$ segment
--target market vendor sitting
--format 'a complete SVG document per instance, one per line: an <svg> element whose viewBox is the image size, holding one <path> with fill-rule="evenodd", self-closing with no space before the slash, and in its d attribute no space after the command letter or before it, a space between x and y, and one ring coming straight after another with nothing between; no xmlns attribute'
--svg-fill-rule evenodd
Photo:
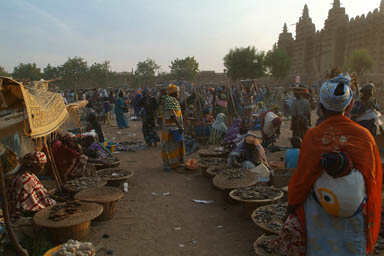
<svg viewBox="0 0 384 256"><path fill-rule="evenodd" d="M15 221L22 216L31 212L37 212L44 208L55 204L54 200L50 198L48 192L40 182L36 175L42 174L45 165L47 161L46 155L42 152L33 152L25 155L22 160L20 168L14 177L7 181L7 197L11 219Z"/></svg>
<svg viewBox="0 0 384 256"><path fill-rule="evenodd" d="M83 141L82 146L83 144L83 150L85 155L92 158L103 159L109 158L112 157L111 153L100 143L96 142L94 137L92 136L85 136L82 141Z"/></svg>
<svg viewBox="0 0 384 256"><path fill-rule="evenodd" d="M238 145L230 154L227 161L227 167L230 168L239 168L239 167L251 169L256 167L262 163L263 164L268 167L268 163L266 155L264 149L261 144L259 139L253 134L248 133L245 137L243 142Z"/></svg>
<svg viewBox="0 0 384 256"><path fill-rule="evenodd" d="M53 156L59 172L61 178L64 182L73 178L87 176L94 176L95 168L90 164L95 163L100 163L108 167L108 163L103 160L92 158L87 156L80 153L74 149L75 145L74 137L69 134L66 134L59 139L53 142L52 149Z"/></svg>
<svg viewBox="0 0 384 256"><path fill-rule="evenodd" d="M272 111L267 111L269 112L266 112L262 115L261 124L262 137L263 139L262 143L263 147L268 147L271 143L272 145L276 142L280 135L280 130L282 122L282 120L277 114Z"/></svg>

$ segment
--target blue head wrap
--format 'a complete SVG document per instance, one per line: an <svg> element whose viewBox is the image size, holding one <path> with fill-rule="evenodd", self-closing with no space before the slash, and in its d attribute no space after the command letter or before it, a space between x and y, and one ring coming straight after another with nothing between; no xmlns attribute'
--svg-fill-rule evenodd
<svg viewBox="0 0 384 256"><path fill-rule="evenodd" d="M321 86L320 91L320 102L327 110L335 112L339 112L343 111L347 108L351 101L353 97L353 92L349 86L351 79L349 75L345 74L341 74L337 77L327 81ZM340 92L335 94L335 90L340 86L343 85L343 91L341 94Z"/></svg>

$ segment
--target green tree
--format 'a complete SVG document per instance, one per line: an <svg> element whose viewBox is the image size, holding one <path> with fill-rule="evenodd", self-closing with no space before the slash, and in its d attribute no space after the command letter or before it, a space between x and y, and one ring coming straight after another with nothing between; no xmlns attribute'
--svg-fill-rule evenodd
<svg viewBox="0 0 384 256"><path fill-rule="evenodd" d="M171 73L175 79L179 81L182 80L193 81L196 77L199 71L199 64L194 57L187 57L183 59L177 59L171 62L171 65L168 67L171 69Z"/></svg>
<svg viewBox="0 0 384 256"><path fill-rule="evenodd" d="M36 63L31 63L23 64L25 63L20 63L16 68L15 66L13 73L13 77L16 79L27 80L36 81L41 79L42 77L41 69L38 67L37 67Z"/></svg>
<svg viewBox="0 0 384 256"><path fill-rule="evenodd" d="M138 62L135 73L134 74L134 83L137 85L144 87L150 86L154 85L155 81L155 75L157 70L159 70L160 66L156 64L157 63L153 60L148 58L144 61Z"/></svg>
<svg viewBox="0 0 384 256"><path fill-rule="evenodd" d="M174 80L174 76L171 73L167 72L159 72L156 78L156 82L160 84L167 83L171 81L172 80Z"/></svg>
<svg viewBox="0 0 384 256"><path fill-rule="evenodd" d="M240 48L230 49L229 53L224 57L224 65L227 70L227 74L232 80L245 79L252 79L256 78L261 77L265 74L265 70L264 61L265 53L262 51L257 51L255 47L248 46L247 48Z"/></svg>
<svg viewBox="0 0 384 256"><path fill-rule="evenodd" d="M48 64L44 69L43 78L46 80L55 79L60 77L61 76L59 67L55 67Z"/></svg>
<svg viewBox="0 0 384 256"><path fill-rule="evenodd" d="M268 51L265 57L265 65L269 70L271 74L274 78L279 79L281 80L286 78L288 76L291 66L291 61L289 56L285 50L281 48L278 48L275 43L272 50Z"/></svg>
<svg viewBox="0 0 384 256"><path fill-rule="evenodd" d="M5 67L0 66L0 76L10 77L9 76L11 75L3 68Z"/></svg>
<svg viewBox="0 0 384 256"><path fill-rule="evenodd" d="M62 85L66 88L71 88L71 89L75 87L75 83L77 82L79 87L85 86L87 78L89 69L87 63L83 58L79 57L75 57L73 58L68 58L68 59L63 65L59 67L60 73L62 77Z"/></svg>
<svg viewBox="0 0 384 256"><path fill-rule="evenodd" d="M92 83L93 88L94 87L107 87L113 83L116 79L116 73L111 71L110 62L111 61L105 61L101 63L94 63L89 69L89 79Z"/></svg>
<svg viewBox="0 0 384 256"><path fill-rule="evenodd" d="M356 50L352 52L351 56L349 58L346 62L346 67L349 71L356 72L360 78L362 78L365 72L371 70L374 64L374 60L367 50L365 49L359 49L361 50Z"/></svg>

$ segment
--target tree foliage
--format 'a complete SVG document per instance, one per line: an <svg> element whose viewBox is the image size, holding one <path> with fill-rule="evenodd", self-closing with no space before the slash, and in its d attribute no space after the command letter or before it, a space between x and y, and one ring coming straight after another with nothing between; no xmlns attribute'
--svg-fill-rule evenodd
<svg viewBox="0 0 384 256"><path fill-rule="evenodd" d="M63 65L59 67L60 73L62 77L62 84L63 84L65 88L74 88L75 82L75 80L78 84L82 84L86 82L87 77L89 69L87 63L83 58L79 57L75 57L73 58L68 58L68 59Z"/></svg>
<svg viewBox="0 0 384 256"><path fill-rule="evenodd" d="M179 81L182 80L193 81L196 77L199 71L199 64L194 57L187 57L183 59L177 59L171 62L171 65L168 67L171 69L171 73L175 79Z"/></svg>
<svg viewBox="0 0 384 256"><path fill-rule="evenodd" d="M245 79L252 79L256 78L261 77L265 74L265 70L264 61L265 53L261 51L257 51L255 47L248 46L247 48L240 48L230 49L229 53L224 57L224 65L227 70L227 74L232 80Z"/></svg>
<svg viewBox="0 0 384 256"><path fill-rule="evenodd" d="M110 65L110 61L105 61L101 63L94 63L89 69L89 78L91 81L93 85L93 87L107 87L108 83L110 83L115 82L116 78L116 73L109 70L111 69Z"/></svg>
<svg viewBox="0 0 384 256"><path fill-rule="evenodd" d="M55 79L61 77L60 68L58 67L51 66L49 63L44 69L43 78L46 80Z"/></svg>
<svg viewBox="0 0 384 256"><path fill-rule="evenodd" d="M13 77L16 79L25 80L29 80L33 81L40 80L42 77L41 69L38 67L37 67L36 63L31 63L23 64L25 63L20 63L16 68L15 66L13 73Z"/></svg>
<svg viewBox="0 0 384 256"><path fill-rule="evenodd" d="M371 70L374 64L374 60L367 50L365 49L359 49L361 50L357 50L353 51L350 57L346 62L346 68L350 71L355 72L357 73L359 77L363 77L363 74L367 71Z"/></svg>
<svg viewBox="0 0 384 256"><path fill-rule="evenodd" d="M138 62L135 73L134 74L134 83L144 87L147 86L153 85L153 84L155 80L156 71L158 71L160 67L154 60L148 58L144 61L142 61Z"/></svg>
<svg viewBox="0 0 384 256"><path fill-rule="evenodd" d="M0 76L10 77L9 76L11 75L3 68L5 67L0 66Z"/></svg>
<svg viewBox="0 0 384 256"><path fill-rule="evenodd" d="M278 48L275 43L272 50L268 51L265 57L265 65L268 69L273 77L277 79L284 79L288 76L291 66L291 61L289 56L285 50L281 48Z"/></svg>

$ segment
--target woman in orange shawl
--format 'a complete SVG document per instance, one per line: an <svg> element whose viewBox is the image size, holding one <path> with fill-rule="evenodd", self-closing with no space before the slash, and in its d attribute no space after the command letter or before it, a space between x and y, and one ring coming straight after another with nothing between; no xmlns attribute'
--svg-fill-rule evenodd
<svg viewBox="0 0 384 256"><path fill-rule="evenodd" d="M303 237L306 241L306 255L362 255L373 252L380 228L381 215L382 171L380 156L376 143L369 131L344 116L344 112L351 102L352 98L352 90L347 86L348 82L342 75L325 83L320 90L321 111L325 120L317 127L308 130L304 138L299 159L298 167L289 184L288 205L288 213L296 213L302 228ZM346 152L350 157L356 170L360 171L364 179L367 201L361 213L363 220L363 229L362 234L347 233L344 229L349 218L337 217L328 215L330 220L337 224L328 227L329 237L326 230L323 236L319 235L317 231L310 233L308 226L316 225L318 215L308 215L307 208L308 201L313 197L313 186L324 171L320 163L323 154L332 152ZM344 241L343 248L335 246L335 240ZM364 252L355 247L357 242L364 241L357 246L365 245ZM320 246L314 246L312 236L316 237ZM343 229L339 231L337 225L341 223ZM324 253L328 246L328 254ZM338 236L331 235L331 231L335 234Z"/></svg>

